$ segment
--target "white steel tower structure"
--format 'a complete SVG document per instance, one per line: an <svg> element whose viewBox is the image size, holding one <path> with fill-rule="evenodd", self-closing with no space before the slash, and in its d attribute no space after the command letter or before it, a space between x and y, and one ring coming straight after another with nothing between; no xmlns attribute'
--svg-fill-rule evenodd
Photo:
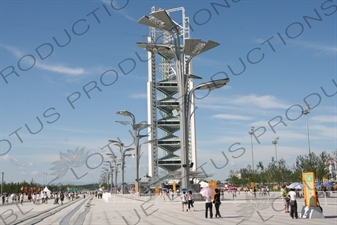
<svg viewBox="0 0 337 225"><path fill-rule="evenodd" d="M157 141L149 143L149 176L153 177L153 181L160 181L158 174L158 167L162 168L169 172L173 172L181 168L180 174L176 173L181 181L180 188L189 188L197 167L196 143L194 109L195 111L194 98L194 91L199 90L207 90L209 91L223 87L229 82L229 78L207 81L193 87L193 79L202 79L192 74L191 67L193 57L219 45L219 43L209 40L204 42L199 39L190 38L189 31L189 18L184 16L186 15L183 7L166 10L160 9L156 10L153 6L150 16L144 16L137 22L150 27L150 33L147 42L137 42L138 46L145 48L148 52L149 61L148 66L148 122L151 126L149 133L149 139ZM162 149L166 153L159 157L158 149ZM180 149L180 157L175 153ZM179 130L179 137L175 135ZM178 11L179 16L175 16Z"/></svg>
<svg viewBox="0 0 337 225"><path fill-rule="evenodd" d="M148 122L151 126L149 129L149 140L159 140L148 144L149 154L149 171L148 175L155 181L159 179L158 171L159 167L168 172L173 172L179 170L182 166L181 157L177 151L181 150L179 132L181 128L180 111L178 89L177 69L174 60L175 54L172 49L165 47L174 41L171 33L163 29L157 28L150 26L149 35L146 43L137 43L140 47L145 48L148 52L148 77L147 90ZM179 33L178 37L174 37L180 39L179 54L183 51L186 39L190 39L189 18L185 16L185 11L183 7L165 10L169 14ZM196 170L197 166L195 123L194 112L190 117L188 133L188 143L185 145L188 150L189 165L183 165L190 168L191 171ZM191 74L191 61L187 55L182 60L182 69L184 74ZM190 76L187 82L188 90L193 89L193 76ZM192 113L194 110L194 98L189 99ZM151 13L161 10L152 6ZM162 156L158 156L162 153L163 152Z"/></svg>

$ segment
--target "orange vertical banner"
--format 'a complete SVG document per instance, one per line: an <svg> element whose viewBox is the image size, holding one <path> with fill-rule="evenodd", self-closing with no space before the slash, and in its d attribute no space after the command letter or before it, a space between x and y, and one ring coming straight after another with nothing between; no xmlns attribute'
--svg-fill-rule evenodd
<svg viewBox="0 0 337 225"><path fill-rule="evenodd" d="M212 180L208 182L208 186L214 190L214 194L213 194L211 199L214 200L215 190L215 189L217 186L217 182Z"/></svg>

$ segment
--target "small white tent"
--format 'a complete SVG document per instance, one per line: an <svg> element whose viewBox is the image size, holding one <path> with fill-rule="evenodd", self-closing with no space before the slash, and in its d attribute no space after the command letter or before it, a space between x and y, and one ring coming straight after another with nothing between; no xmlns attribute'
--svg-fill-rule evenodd
<svg viewBox="0 0 337 225"><path fill-rule="evenodd" d="M41 197L43 193L46 192L46 194L48 197L49 199L51 196L51 192L46 186L41 192Z"/></svg>

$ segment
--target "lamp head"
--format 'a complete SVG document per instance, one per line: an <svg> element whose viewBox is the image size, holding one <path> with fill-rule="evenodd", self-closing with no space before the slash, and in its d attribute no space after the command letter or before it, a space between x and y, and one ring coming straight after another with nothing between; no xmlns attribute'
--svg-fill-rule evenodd
<svg viewBox="0 0 337 225"><path fill-rule="evenodd" d="M119 110L121 111L117 111L116 114L126 116L133 117L134 115L130 112L126 110Z"/></svg>
<svg viewBox="0 0 337 225"><path fill-rule="evenodd" d="M127 121L114 121L123 125L127 125L132 123L128 121Z"/></svg>

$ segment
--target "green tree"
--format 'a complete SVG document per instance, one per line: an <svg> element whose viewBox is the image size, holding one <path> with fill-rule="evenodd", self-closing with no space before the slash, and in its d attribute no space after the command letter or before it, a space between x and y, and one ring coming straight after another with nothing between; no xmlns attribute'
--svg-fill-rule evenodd
<svg viewBox="0 0 337 225"><path fill-rule="evenodd" d="M305 155L301 155L296 158L295 168L294 168L297 174L301 174L305 172L314 172L316 177L319 181L323 181L323 177L328 177L329 173L329 170L327 165L327 161L330 157L330 155L324 151L322 153L317 156L315 153L311 152L309 154Z"/></svg>

